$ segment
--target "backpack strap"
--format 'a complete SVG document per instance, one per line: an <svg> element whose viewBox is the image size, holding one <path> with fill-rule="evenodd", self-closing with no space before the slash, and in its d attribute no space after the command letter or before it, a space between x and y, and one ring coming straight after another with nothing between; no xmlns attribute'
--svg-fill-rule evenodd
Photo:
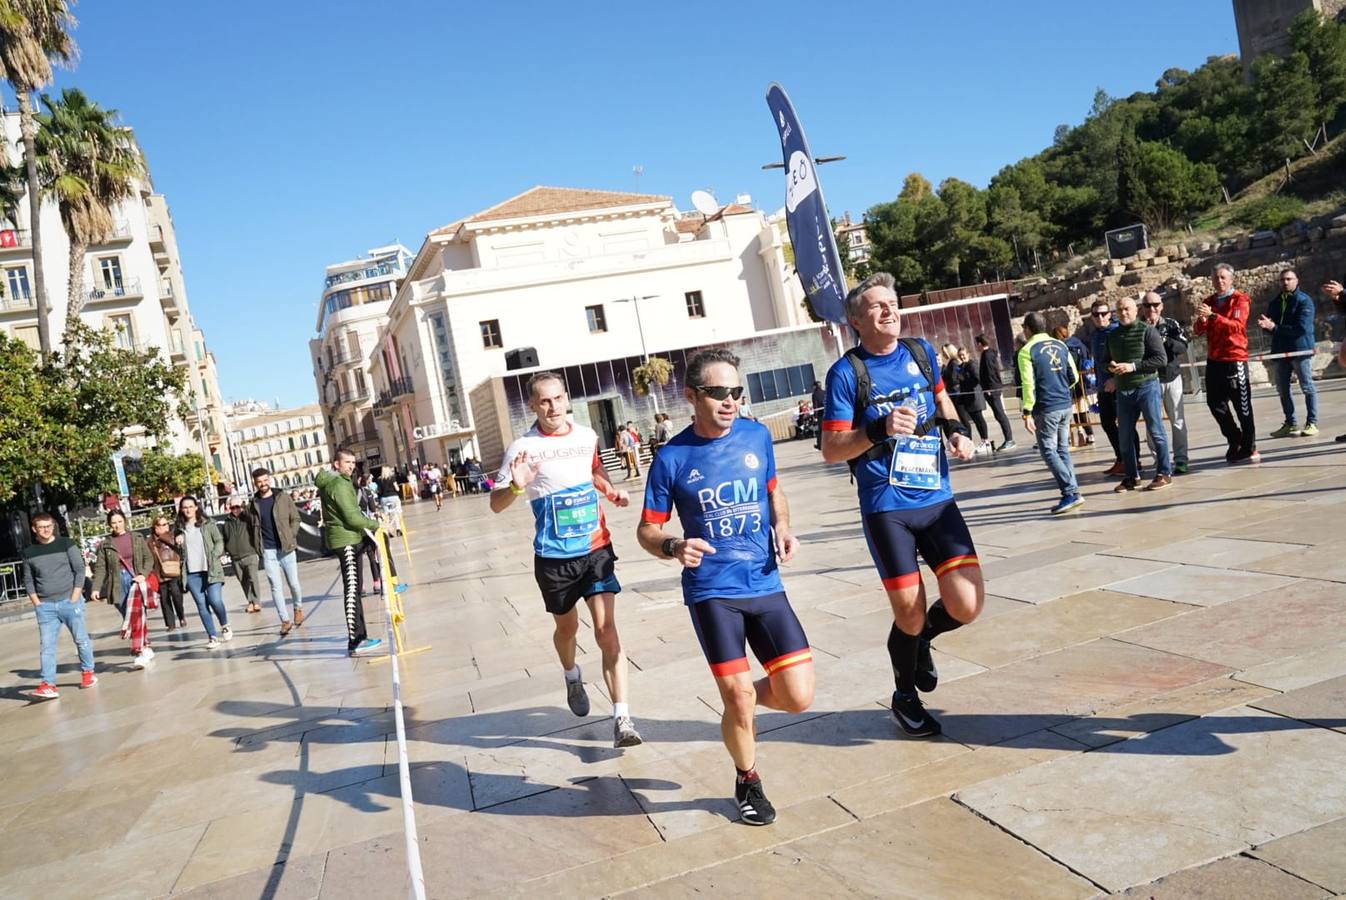
<svg viewBox="0 0 1346 900"><path fill-rule="evenodd" d="M859 347L853 347L844 353L844 358L849 362L856 376L856 393L853 408L852 428L858 430L864 428L864 412L871 404L872 382L866 363L859 353ZM903 337L898 341L908 352L916 363L925 382L924 386L932 390L936 382L929 358L919 338ZM860 463L888 457L889 441L873 445L864 452L848 461L852 474ZM922 437L939 428L936 417L932 415L914 431L914 436Z"/></svg>

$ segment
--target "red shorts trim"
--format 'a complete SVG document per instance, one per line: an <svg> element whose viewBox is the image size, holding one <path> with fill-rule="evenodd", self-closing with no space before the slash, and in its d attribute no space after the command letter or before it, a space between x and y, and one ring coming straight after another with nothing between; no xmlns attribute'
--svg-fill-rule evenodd
<svg viewBox="0 0 1346 900"><path fill-rule="evenodd" d="M979 567L979 561L977 557L971 554L956 556L944 561L935 568L934 572L937 578L955 569L963 567Z"/></svg>
<svg viewBox="0 0 1346 900"><path fill-rule="evenodd" d="M811 649L806 648L799 651L788 653L764 663L763 668L769 676L785 669L812 661Z"/></svg>
<svg viewBox="0 0 1346 900"><path fill-rule="evenodd" d="M919 584L921 580L919 571L901 575L895 577L882 579L883 586L887 590L898 590Z"/></svg>
<svg viewBox="0 0 1346 900"><path fill-rule="evenodd" d="M749 671L749 664L746 656L738 659L719 663L711 663L710 667L712 674L718 677L733 675Z"/></svg>

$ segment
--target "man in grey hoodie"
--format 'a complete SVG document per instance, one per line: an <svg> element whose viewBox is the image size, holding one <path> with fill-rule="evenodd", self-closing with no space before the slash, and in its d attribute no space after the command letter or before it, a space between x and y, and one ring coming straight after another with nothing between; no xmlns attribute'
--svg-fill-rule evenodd
<svg viewBox="0 0 1346 900"><path fill-rule="evenodd" d="M41 682L34 695L45 700L60 697L56 686L56 642L62 624L69 630L78 650L82 675L81 688L93 687L97 683L91 642L85 625L83 591L85 563L77 544L69 538L55 535L55 518L49 513L42 512L33 516L30 522L36 541L23 551L23 571L29 599L34 608L39 628Z"/></svg>

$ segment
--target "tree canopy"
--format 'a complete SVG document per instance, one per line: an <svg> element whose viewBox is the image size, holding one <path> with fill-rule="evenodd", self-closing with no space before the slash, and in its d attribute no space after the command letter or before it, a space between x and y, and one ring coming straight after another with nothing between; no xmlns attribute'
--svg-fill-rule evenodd
<svg viewBox="0 0 1346 900"><path fill-rule="evenodd" d="M1179 227L1220 201L1222 185L1233 193L1290 159L1304 154L1320 127L1346 117L1346 26L1309 9L1293 22L1287 56L1263 55L1252 64L1252 82L1245 81L1240 60L1233 56L1213 57L1193 72L1171 67L1160 75L1154 90L1116 99L1099 89L1082 124L1057 126L1050 147L1002 168L983 190L953 177L943 180L936 190L920 173L907 174L895 199L872 206L865 220L873 247L871 268L891 271L904 291L941 288L1028 271L1036 253L1065 250L1074 243L1097 244L1104 230L1140 221L1157 230Z"/></svg>

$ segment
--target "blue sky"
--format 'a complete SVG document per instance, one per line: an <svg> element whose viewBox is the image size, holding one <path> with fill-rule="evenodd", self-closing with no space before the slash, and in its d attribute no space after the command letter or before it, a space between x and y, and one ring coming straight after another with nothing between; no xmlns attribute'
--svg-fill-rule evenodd
<svg viewBox="0 0 1346 900"><path fill-rule="evenodd" d="M472 3L237 0L228 4L154 0L88 1L78 6L81 60L57 85L77 85L136 129L158 189L168 196L178 233L191 305L216 355L225 399L253 397L295 405L316 399L307 351L324 266L397 239L415 251L426 231L539 184L670 194L683 209L692 190L710 188L723 200L745 191L767 211L783 205L782 177L759 166L779 159L774 130L763 98L769 81L780 80L795 102L815 153L849 156L821 171L831 213L857 213L896 194L906 173L918 170L933 182L952 175L983 185L1000 167L1049 144L1056 124L1081 121L1098 86L1117 96L1148 89L1170 65L1193 69L1211 55L1238 52L1230 0L1134 0L1122 6L1090 2L856 2L821 13L819 3Z"/></svg>

